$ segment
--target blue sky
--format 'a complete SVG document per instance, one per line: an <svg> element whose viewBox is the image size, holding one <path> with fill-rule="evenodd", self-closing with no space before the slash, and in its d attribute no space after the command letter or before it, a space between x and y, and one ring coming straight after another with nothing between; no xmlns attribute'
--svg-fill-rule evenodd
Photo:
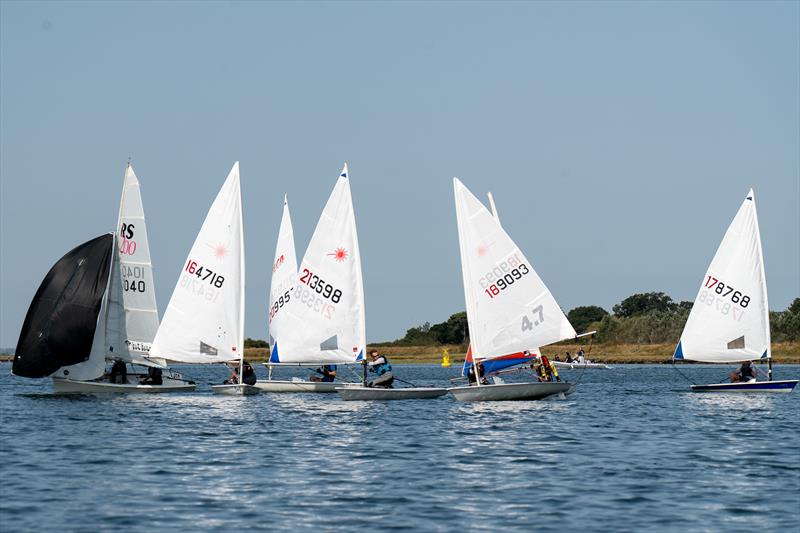
<svg viewBox="0 0 800 533"><path fill-rule="evenodd" d="M493 191L506 229L522 248L565 310L589 303L609 307L634 292L665 291L676 299L693 299L713 253L749 187L756 190L772 310L784 309L800 292L800 9L798 2L611 3L281 2L3 2L0 12L0 346L14 346L30 300L46 271L65 251L114 227L125 164L130 156L142 184L160 307L163 313L183 263L210 204L235 159L241 161L247 265L247 337L266 338L266 296L284 192L289 196L300 258L344 160L349 162L365 279L368 341L392 339L424 321L438 322L464 307L451 177L458 176L477 194Z"/></svg>

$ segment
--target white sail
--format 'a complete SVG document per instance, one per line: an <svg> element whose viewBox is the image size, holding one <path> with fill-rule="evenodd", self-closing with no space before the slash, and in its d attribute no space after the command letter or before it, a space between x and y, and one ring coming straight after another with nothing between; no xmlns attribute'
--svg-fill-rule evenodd
<svg viewBox="0 0 800 533"><path fill-rule="evenodd" d="M152 364L146 358L159 324L148 237L139 183L131 165L127 165L125 174L115 240L115 252L109 289L108 314L106 330L107 357L140 364Z"/></svg>
<svg viewBox="0 0 800 533"><path fill-rule="evenodd" d="M299 269L290 303L283 309L286 314L273 349L272 362L313 363L347 363L362 359L365 351L365 326L364 297L360 255L353 207L346 164L321 216Z"/></svg>
<svg viewBox="0 0 800 533"><path fill-rule="evenodd" d="M206 363L239 360L243 354L244 300L244 253L239 168L238 161L233 167L212 205L187 258L181 268L180 276L150 350L150 356L187 363Z"/></svg>
<svg viewBox="0 0 800 533"><path fill-rule="evenodd" d="M754 194L751 188L727 231L704 277L673 358L712 362L735 362L771 357L767 292L761 243Z"/></svg>
<svg viewBox="0 0 800 533"><path fill-rule="evenodd" d="M575 331L549 291L533 268L530 262L503 229L499 221L458 179L454 177L454 187L464 288L471 344L474 358L485 359L532 349L577 336Z"/></svg>
<svg viewBox="0 0 800 533"><path fill-rule="evenodd" d="M269 324L270 346L274 349L276 339L280 337L285 314L284 309L291 299L297 280L297 263L293 231L287 198L285 196L283 211L272 270L269 304Z"/></svg>

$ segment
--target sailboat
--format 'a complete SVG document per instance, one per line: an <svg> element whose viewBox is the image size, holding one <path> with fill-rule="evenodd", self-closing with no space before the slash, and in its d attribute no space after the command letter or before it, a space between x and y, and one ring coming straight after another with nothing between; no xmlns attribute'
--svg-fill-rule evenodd
<svg viewBox="0 0 800 533"><path fill-rule="evenodd" d="M77 247L65 255L51 268L32 301L21 332L12 372L17 375L28 377L52 376L54 391L60 393L125 392L169 392L194 390L195 383L164 367L166 362L150 358L149 349L158 325L151 260L139 184L130 162L125 172L116 233L100 236ZM127 373L117 384L106 380L106 360L158 368L161 375L160 384L145 380L146 374Z"/></svg>
<svg viewBox="0 0 800 533"><path fill-rule="evenodd" d="M765 359L769 364L768 381L756 381L692 385L693 392L791 392L799 380L773 380L768 301L763 256L754 193L751 188L727 231L704 277L673 357L673 361L688 360L712 363L735 363Z"/></svg>
<svg viewBox="0 0 800 533"><path fill-rule="evenodd" d="M150 351L151 357L192 364L227 363L238 363L240 377L244 373L244 251L239 166L237 161L233 166L208 213L184 264ZM241 395L259 393L254 386L242 383L213 385L213 391L220 394Z"/></svg>
<svg viewBox="0 0 800 533"><path fill-rule="evenodd" d="M272 380L273 369L283 366L306 366L313 367L329 365L355 364L363 360L366 346L365 329L364 295L360 254L347 166L345 164L324 208L299 268L296 263L292 229L288 206L285 202L274 262L270 296L270 329L271 349L269 364L269 380L257 382L256 386L266 392L333 392L341 383L304 380Z"/></svg>
<svg viewBox="0 0 800 533"><path fill-rule="evenodd" d="M512 360L519 354L538 352L540 346L576 337L576 332L528 260L502 227L499 221L458 179L454 177L454 190L457 216L462 272L471 345L472 363L478 376L478 365L498 359ZM548 382L480 384L480 378L475 386L456 387L448 389L458 401L510 400L528 400L544 398L551 395L571 392L575 385L565 382Z"/></svg>

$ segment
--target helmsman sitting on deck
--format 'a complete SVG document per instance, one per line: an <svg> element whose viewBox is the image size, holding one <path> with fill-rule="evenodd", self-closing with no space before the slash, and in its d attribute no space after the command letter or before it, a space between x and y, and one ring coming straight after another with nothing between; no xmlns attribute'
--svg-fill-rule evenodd
<svg viewBox="0 0 800 533"><path fill-rule="evenodd" d="M316 376L312 376L308 379L313 382L323 382L327 383L334 382L336 377L336 365L323 365L323 366L314 370L316 373L321 375L322 377Z"/></svg>
<svg viewBox="0 0 800 533"><path fill-rule="evenodd" d="M730 376L730 380L732 383L741 382L747 382L756 381L757 371L755 367L753 366L751 361L745 361L737 371L732 372Z"/></svg>
<svg viewBox="0 0 800 533"><path fill-rule="evenodd" d="M379 376L367 384L368 387L391 388L394 380L391 365L386 357L382 355L381 356L377 350L371 350L370 355L372 360L370 363L370 371L375 373Z"/></svg>

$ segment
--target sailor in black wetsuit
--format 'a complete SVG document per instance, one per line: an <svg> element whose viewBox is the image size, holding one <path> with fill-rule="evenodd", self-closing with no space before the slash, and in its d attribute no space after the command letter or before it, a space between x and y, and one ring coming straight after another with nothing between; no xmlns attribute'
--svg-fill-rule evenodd
<svg viewBox="0 0 800 533"><path fill-rule="evenodd" d="M752 380L756 380L757 371L752 365L752 361L745 361L741 366L738 372L734 372L735 379L732 379L732 382L748 382Z"/></svg>
<svg viewBox="0 0 800 533"><path fill-rule="evenodd" d="M310 381L315 382L322 382L329 383L335 381L336 373L336 365L323 365L323 366L314 370L315 372L323 377L313 376L310 377Z"/></svg>
<svg viewBox="0 0 800 533"><path fill-rule="evenodd" d="M366 385L370 387L387 388L392 388L392 384L394 380L391 365L386 357L379 354L378 350L373 350L370 354L372 360L370 364L370 371L375 373L379 376Z"/></svg>
<svg viewBox="0 0 800 533"><path fill-rule="evenodd" d="M121 360L116 360L112 366L109 377L109 381L114 384L127 384L127 368L125 362Z"/></svg>

